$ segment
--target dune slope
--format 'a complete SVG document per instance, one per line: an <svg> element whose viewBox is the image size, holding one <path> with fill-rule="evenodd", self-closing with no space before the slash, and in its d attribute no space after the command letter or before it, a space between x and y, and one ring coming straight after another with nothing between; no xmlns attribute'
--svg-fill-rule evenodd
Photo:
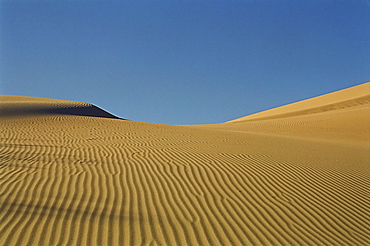
<svg viewBox="0 0 370 246"><path fill-rule="evenodd" d="M119 118L91 104L87 103L78 102L62 100L57 100L31 97L11 96L0 95L0 117L4 118L9 117L24 117L32 115L74 115L95 117L112 118L117 119Z"/></svg>
<svg viewBox="0 0 370 246"><path fill-rule="evenodd" d="M281 136L321 140L369 146L370 127L370 82L361 85L302 101L247 116L221 124L198 126L202 128L225 130L231 131L269 134L273 134Z"/></svg>
<svg viewBox="0 0 370 246"><path fill-rule="evenodd" d="M370 82L366 83L335 92L316 97L268 110L247 116L230 121L228 122L242 122L254 120L274 119L305 115L325 112L335 110L354 107L369 104L370 100Z"/></svg>
<svg viewBox="0 0 370 246"><path fill-rule="evenodd" d="M369 114L369 103L317 113L309 113L293 117L257 121L198 126L171 126L122 120L94 115L52 112L37 109L41 106L28 98L19 97L15 101L18 109L12 111L11 100L6 96L1 96L1 106L7 108L7 113L0 116L1 159L0 168L0 245L370 245L369 228L370 140L369 131L363 130L356 132L351 129L367 129L365 114ZM337 122L334 133L323 126ZM317 127L320 134L310 135L310 127ZM69 108L81 107L80 103L70 102ZM35 109L33 114L24 113L24 108ZM60 105L60 101L46 100L50 103ZM350 120L340 110L348 114L352 112ZM355 100L363 95L349 99Z"/></svg>

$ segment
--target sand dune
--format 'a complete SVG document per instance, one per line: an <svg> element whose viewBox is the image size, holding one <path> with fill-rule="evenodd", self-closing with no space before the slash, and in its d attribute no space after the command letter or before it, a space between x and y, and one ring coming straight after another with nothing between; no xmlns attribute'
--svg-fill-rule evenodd
<svg viewBox="0 0 370 246"><path fill-rule="evenodd" d="M369 82L359 86L262 113L223 124L194 126L174 126L146 123L117 119L92 105L58 100L22 97L1 96L0 129L1 134L0 193L0 245L370 245L370 198L369 189L370 183Z"/></svg>
<svg viewBox="0 0 370 246"><path fill-rule="evenodd" d="M95 117L112 118L119 119L115 116L91 104L87 103L78 102L62 100L57 100L41 98L30 97L12 96L8 96L0 95L0 117L4 118L7 117L23 117L33 115L74 115Z"/></svg>
<svg viewBox="0 0 370 246"><path fill-rule="evenodd" d="M316 97L269 110L247 116L234 120L229 122L241 122L254 120L271 119L283 118L296 116L307 115L341 109L345 109L358 106L369 104L370 100L370 82L335 92Z"/></svg>
<svg viewBox="0 0 370 246"><path fill-rule="evenodd" d="M240 118L221 124L198 126L204 128L255 133L276 134L281 136L296 137L307 139L325 140L335 142L347 143L364 145L369 146L370 127L370 113L369 109L370 101L370 82L364 84L321 96L265 111Z"/></svg>

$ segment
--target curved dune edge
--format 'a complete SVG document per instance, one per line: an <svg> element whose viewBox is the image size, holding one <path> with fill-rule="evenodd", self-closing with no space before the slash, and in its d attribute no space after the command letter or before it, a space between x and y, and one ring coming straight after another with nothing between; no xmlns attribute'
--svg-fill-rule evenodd
<svg viewBox="0 0 370 246"><path fill-rule="evenodd" d="M354 107L290 118L255 121L249 123L196 126L172 126L76 115L42 113L27 117L12 116L0 117L0 158L0 245L370 245L368 207L370 200L368 189L370 182L369 158L370 144L358 145L357 132L352 137L350 128L345 128L350 123L364 128L363 113L369 112L367 104ZM326 133L332 141L320 141L316 138L305 137L301 131L328 121L332 124L337 121L336 131L345 127L343 139L351 139L344 144L327 129L321 129L320 134ZM341 112L352 113L348 123ZM278 133L279 128L293 129ZM26 105L35 107L29 100Z"/></svg>
<svg viewBox="0 0 370 246"><path fill-rule="evenodd" d="M94 105L87 103L78 102L62 100L57 100L42 98L30 97L14 96L0 95L0 117L19 117L43 115L74 115L83 116L98 117L119 119L119 118L99 108Z"/></svg>
<svg viewBox="0 0 370 246"><path fill-rule="evenodd" d="M219 124L201 125L193 126L197 128L218 130L243 133L270 134L292 138L330 141L335 143L350 144L369 146L370 132L370 82L364 84L318 97L310 99L247 116L228 122Z"/></svg>
<svg viewBox="0 0 370 246"><path fill-rule="evenodd" d="M370 81L359 85L338 91L305 100L268 110L232 120L227 123L237 123L245 121L256 120L272 119L289 117L305 115L324 112L346 108L353 107L370 103Z"/></svg>

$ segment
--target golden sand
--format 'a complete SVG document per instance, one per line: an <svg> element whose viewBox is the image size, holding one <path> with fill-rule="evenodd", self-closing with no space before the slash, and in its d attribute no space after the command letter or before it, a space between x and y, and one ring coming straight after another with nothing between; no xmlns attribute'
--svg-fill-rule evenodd
<svg viewBox="0 0 370 246"><path fill-rule="evenodd" d="M119 119L90 104L40 98L0 96L0 152L0 245L370 245L370 191L370 82L351 88L242 118L222 124L191 126L173 126L138 122Z"/></svg>

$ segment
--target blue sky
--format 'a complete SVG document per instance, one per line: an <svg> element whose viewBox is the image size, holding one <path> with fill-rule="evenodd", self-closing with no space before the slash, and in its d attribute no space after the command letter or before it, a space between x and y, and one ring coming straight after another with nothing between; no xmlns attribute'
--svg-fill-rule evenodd
<svg viewBox="0 0 370 246"><path fill-rule="evenodd" d="M89 102L123 118L140 121L169 124L195 124L224 122L260 111L345 88L370 81L370 4L368 0L301 0L194 1L189 0L157 1L41 1L1 0L0 5L0 94L42 97Z"/></svg>

